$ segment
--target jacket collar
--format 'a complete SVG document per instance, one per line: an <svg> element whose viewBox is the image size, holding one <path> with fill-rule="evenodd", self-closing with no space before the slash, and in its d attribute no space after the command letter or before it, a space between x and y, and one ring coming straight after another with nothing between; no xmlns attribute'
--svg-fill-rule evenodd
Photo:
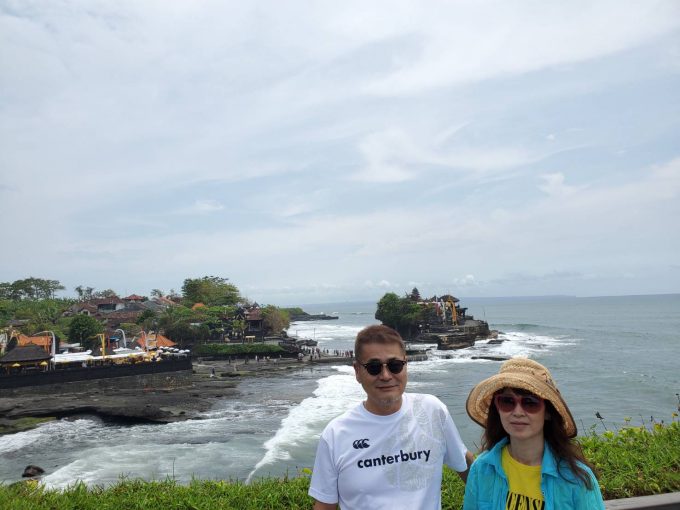
<svg viewBox="0 0 680 510"><path fill-rule="evenodd" d="M502 468L501 457L503 447L507 445L510 440L506 437L500 441L489 451L482 457L479 460L493 468L499 476L506 478L505 474ZM546 475L558 477L557 462L553 452L547 442L544 442L544 450L541 467L541 471L542 475Z"/></svg>

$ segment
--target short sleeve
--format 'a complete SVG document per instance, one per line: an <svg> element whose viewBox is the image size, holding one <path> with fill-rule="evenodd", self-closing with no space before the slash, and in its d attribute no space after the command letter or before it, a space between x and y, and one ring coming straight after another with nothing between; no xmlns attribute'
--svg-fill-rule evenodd
<svg viewBox="0 0 680 510"><path fill-rule="evenodd" d="M308 494L315 499L323 503L331 504L338 503L339 499L338 492L338 473L336 467L333 462L329 445L322 436L319 441L317 449L313 471Z"/></svg>
<svg viewBox="0 0 680 510"><path fill-rule="evenodd" d="M458 430L450 414L442 403L445 412L444 427L444 436L446 444L446 454L444 458L444 463L451 468L458 472L465 472L468 468L465 456L467 449L461 438Z"/></svg>

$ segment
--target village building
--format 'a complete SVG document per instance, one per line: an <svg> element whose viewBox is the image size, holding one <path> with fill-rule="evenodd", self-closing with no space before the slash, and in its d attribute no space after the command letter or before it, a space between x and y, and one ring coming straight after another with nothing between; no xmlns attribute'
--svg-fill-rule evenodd
<svg viewBox="0 0 680 510"><path fill-rule="evenodd" d="M0 358L0 368L3 373L14 373L30 371L45 371L49 368L49 364L52 357L51 354L40 346L30 343L29 344L15 347Z"/></svg>

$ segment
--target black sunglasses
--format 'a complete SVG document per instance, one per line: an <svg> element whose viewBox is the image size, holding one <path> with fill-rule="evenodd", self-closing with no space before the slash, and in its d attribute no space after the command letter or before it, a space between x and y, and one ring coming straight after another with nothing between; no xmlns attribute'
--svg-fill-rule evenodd
<svg viewBox="0 0 680 510"><path fill-rule="evenodd" d="M382 371L382 367L387 366L388 370L393 374L399 374L403 369L407 362L396 358L392 358L385 363L381 362L380 360L374 359L369 360L366 364L361 364L366 370L370 375L375 376L379 375Z"/></svg>
<svg viewBox="0 0 680 510"><path fill-rule="evenodd" d="M531 414L539 413L544 406L544 400L541 398L533 396L518 396L499 394L494 396L494 401L498 410L506 413L514 411L518 402L523 410Z"/></svg>

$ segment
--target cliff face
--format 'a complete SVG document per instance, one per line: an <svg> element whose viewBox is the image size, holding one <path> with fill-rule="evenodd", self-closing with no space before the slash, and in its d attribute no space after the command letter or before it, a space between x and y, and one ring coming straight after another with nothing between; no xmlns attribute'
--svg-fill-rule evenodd
<svg viewBox="0 0 680 510"><path fill-rule="evenodd" d="M413 341L424 343L437 343L439 350L447 350L464 348L472 346L477 339L486 339L494 336L494 332L489 329L488 322L471 319L466 321L461 325L439 325L429 328L429 330L418 335Z"/></svg>

